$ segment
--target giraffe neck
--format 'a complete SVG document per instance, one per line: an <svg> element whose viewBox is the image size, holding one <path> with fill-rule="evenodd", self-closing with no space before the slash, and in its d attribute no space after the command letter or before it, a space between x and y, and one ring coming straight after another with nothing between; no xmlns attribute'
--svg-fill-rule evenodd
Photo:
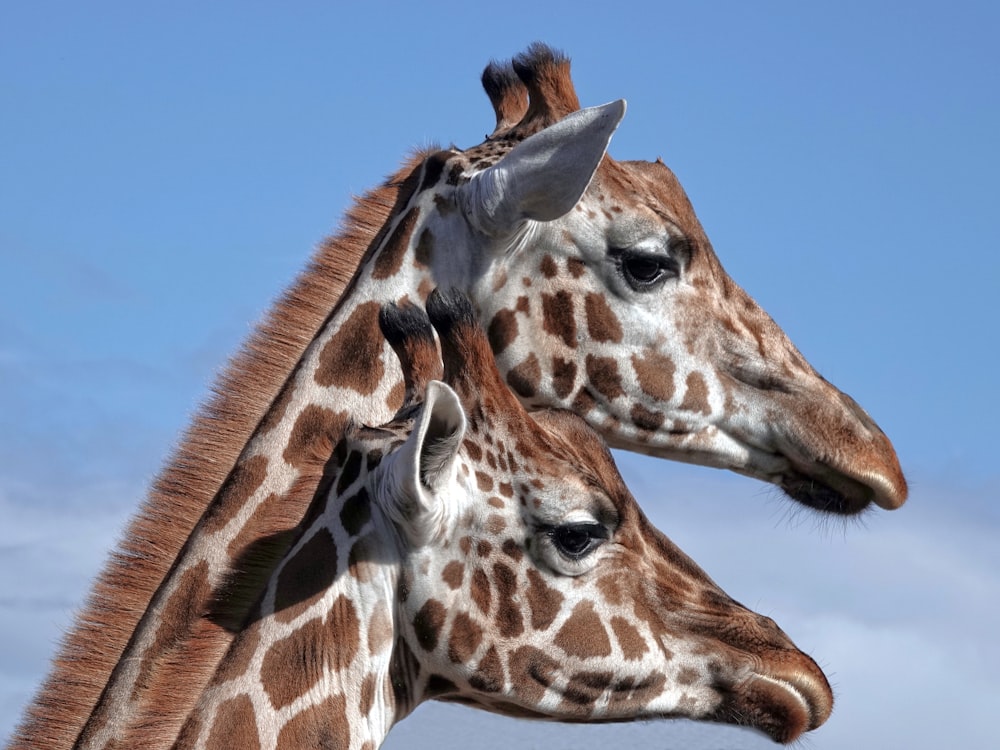
<svg viewBox="0 0 1000 750"><path fill-rule="evenodd" d="M123 559L106 570L90 606L64 650L63 666L52 675L12 748L28 747L40 736L57 738L52 747L101 748L116 744L161 748L163 735L177 729L232 640L234 627L258 591L243 589L221 617L213 611L228 575L254 547L269 547L274 560L287 548L290 533L314 496L328 453L350 421L384 422L403 400L403 384L397 363L378 331L377 314L382 302L425 296L432 287L427 266L419 261L417 226L422 217L418 206L407 206L424 176L419 154L381 189L363 198L350 214L344 234L327 244L222 382L219 391L228 394L209 406L156 486L150 500L124 542ZM150 556L151 539L158 553Z"/></svg>
<svg viewBox="0 0 1000 750"><path fill-rule="evenodd" d="M326 497L317 496L292 546L267 580L254 612L227 652L178 737L174 750L210 750L234 746L276 750L297 747L335 747L344 750L372 750L379 747L393 725L413 705L408 690L415 667L402 640L397 645L395 604L399 582L400 556L390 524L371 497L378 491L369 484L369 473L380 457L338 450L340 469Z"/></svg>

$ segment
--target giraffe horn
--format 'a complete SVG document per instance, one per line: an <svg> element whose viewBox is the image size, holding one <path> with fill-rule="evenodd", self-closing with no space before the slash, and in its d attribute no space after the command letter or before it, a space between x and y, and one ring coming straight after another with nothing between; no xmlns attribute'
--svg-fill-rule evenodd
<svg viewBox="0 0 1000 750"><path fill-rule="evenodd" d="M381 308L379 318L380 329L400 361L405 386L404 407L424 400L427 385L431 380L440 379L442 374L441 362L438 352L433 329L427 316L420 308L408 303L401 305L390 303Z"/></svg>
<svg viewBox="0 0 1000 750"><path fill-rule="evenodd" d="M453 288L446 290L438 288L431 293L427 301L427 313L441 340L442 357L444 362L444 381L455 389L465 400L493 392L508 405L517 404L516 399L501 379L487 336L479 324L469 299L462 291Z"/></svg>
<svg viewBox="0 0 1000 750"><path fill-rule="evenodd" d="M527 89L529 102L527 110L515 129L517 136L525 137L561 119L568 114L581 108L570 74L570 61L567 56L540 42L535 42L527 50L513 59L512 67Z"/></svg>
<svg viewBox="0 0 1000 750"><path fill-rule="evenodd" d="M496 117L496 128L489 138L495 138L514 127L521 119L528 109L528 90L516 73L511 63L501 63L492 60L484 70L481 78L482 84L489 98Z"/></svg>

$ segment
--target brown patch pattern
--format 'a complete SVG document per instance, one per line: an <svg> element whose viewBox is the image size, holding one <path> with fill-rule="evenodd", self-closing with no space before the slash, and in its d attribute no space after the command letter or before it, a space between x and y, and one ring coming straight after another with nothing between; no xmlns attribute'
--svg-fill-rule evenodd
<svg viewBox="0 0 1000 750"><path fill-rule="evenodd" d="M567 347L573 348L577 347L576 330L576 324L572 297L569 292L560 291L555 294L542 294L543 328L546 332L562 340Z"/></svg>
<svg viewBox="0 0 1000 750"><path fill-rule="evenodd" d="M566 654L584 659L611 655L611 645L607 633L601 620L595 611L591 602L583 601L575 606L570 616L559 630L554 641Z"/></svg>
<svg viewBox="0 0 1000 750"><path fill-rule="evenodd" d="M589 335L596 342L621 342L623 335L621 325L617 317L610 308L604 296L596 293L588 293L585 298L585 308Z"/></svg>
<svg viewBox="0 0 1000 750"><path fill-rule="evenodd" d="M315 375L316 382L325 388L334 386L351 389L365 396L371 395L382 380L384 369L381 359L384 342L378 324L379 302L371 301L357 306L338 331L334 334L323 348Z"/></svg>

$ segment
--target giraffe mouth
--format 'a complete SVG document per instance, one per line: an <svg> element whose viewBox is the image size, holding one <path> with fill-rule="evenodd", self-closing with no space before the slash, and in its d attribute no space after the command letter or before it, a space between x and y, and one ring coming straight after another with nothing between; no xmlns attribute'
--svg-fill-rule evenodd
<svg viewBox="0 0 1000 750"><path fill-rule="evenodd" d="M775 483L792 499L808 507L824 512L841 515L855 515L866 509L875 498L875 492L863 483L828 469L811 475L792 469L781 474Z"/></svg>
<svg viewBox="0 0 1000 750"><path fill-rule="evenodd" d="M763 732L776 742L784 744L794 742L806 732L815 729L824 723L832 712L833 697L826 679L819 680L809 672L794 672L780 676L766 673L755 672L732 692L710 718L711 720L751 727Z"/></svg>

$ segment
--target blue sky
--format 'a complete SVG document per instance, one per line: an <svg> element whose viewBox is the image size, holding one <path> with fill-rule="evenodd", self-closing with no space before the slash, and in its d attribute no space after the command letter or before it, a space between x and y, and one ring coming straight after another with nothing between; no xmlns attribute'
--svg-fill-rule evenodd
<svg viewBox="0 0 1000 750"><path fill-rule="evenodd" d="M913 489L910 503L895 514L871 514L861 523L825 523L791 508L765 486L732 475L631 456L618 456L627 480L656 522L737 598L770 614L833 675L840 703L828 725L810 736L807 747L890 746L989 746L989 716L1000 703L1000 650L991 642L1000 624L1000 468L996 465L998 297L1000 277L995 227L1000 167L1000 11L994 3L713 3L511 4L486 12L467 2L373 3L345 10L331 3L56 3L7 4L0 12L0 465L0 732L6 735L43 672L55 641L130 511L227 357L357 195L392 170L412 148L431 143L473 145L494 127L478 78L484 65L540 39L568 52L584 105L625 97L630 109L609 150L616 158L663 158L681 178L727 270L774 316L818 370L864 405L894 440ZM683 724L569 729L505 722L466 710L430 707L396 728L389 745L464 747L463 737L517 738L517 746L570 746L596 736L630 743L763 748L767 741L739 730Z"/></svg>

